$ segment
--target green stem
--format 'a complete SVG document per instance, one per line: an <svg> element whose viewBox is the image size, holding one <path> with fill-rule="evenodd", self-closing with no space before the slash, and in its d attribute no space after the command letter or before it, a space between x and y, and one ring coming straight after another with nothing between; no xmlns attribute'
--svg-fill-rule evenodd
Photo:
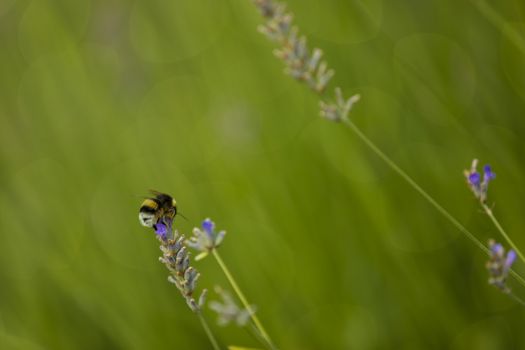
<svg viewBox="0 0 525 350"><path fill-rule="evenodd" d="M524 256L515 244L508 235L494 215L491 209L486 204L482 203L482 206L485 212L489 217L500 233L505 239L508 243L516 252L522 261L525 262L525 258Z"/></svg>
<svg viewBox="0 0 525 350"><path fill-rule="evenodd" d="M232 287L239 298L243 305L249 313L251 318L257 329L261 335L265 340L271 349L275 350L276 348L271 339L253 310L233 277L229 270L220 256L216 249L213 249L212 252L216 260L223 271Z"/></svg>
<svg viewBox="0 0 525 350"><path fill-rule="evenodd" d="M393 161L374 144L367 136L363 134L359 128L348 119L344 119L343 123L347 126L375 153L413 188L418 192L436 209L456 227L481 249L488 254L490 250L484 245L468 230L444 208L438 203L407 174Z"/></svg>
<svg viewBox="0 0 525 350"><path fill-rule="evenodd" d="M220 348L210 328L204 317L200 311L198 311L197 314L206 333L209 339L212 344L214 350L220 350Z"/></svg>
<svg viewBox="0 0 525 350"><path fill-rule="evenodd" d="M486 253L490 255L490 250L482 243L463 225L424 190L407 174L392 160L375 145L353 122L348 119L343 119L343 123L349 128L375 153L393 170L409 184L413 188L419 193L440 213L447 219L461 232L479 248ZM523 260L522 255L505 233L493 215L489 215L504 237L506 237L509 242ZM521 285L525 286L525 279L513 270L509 272Z"/></svg>
<svg viewBox="0 0 525 350"><path fill-rule="evenodd" d="M268 343L268 341L264 338L263 337L253 322L249 324L249 329L248 333L253 337L259 342L262 344L265 344L268 348L272 348L272 344ZM247 329L246 326L245 329Z"/></svg>
<svg viewBox="0 0 525 350"><path fill-rule="evenodd" d="M504 293L506 294L518 303L523 306L525 306L525 301L519 297L515 295L512 291L508 291L510 292Z"/></svg>
<svg viewBox="0 0 525 350"><path fill-rule="evenodd" d="M525 279L520 275L512 269L510 269L510 275L512 275L521 285L525 286Z"/></svg>

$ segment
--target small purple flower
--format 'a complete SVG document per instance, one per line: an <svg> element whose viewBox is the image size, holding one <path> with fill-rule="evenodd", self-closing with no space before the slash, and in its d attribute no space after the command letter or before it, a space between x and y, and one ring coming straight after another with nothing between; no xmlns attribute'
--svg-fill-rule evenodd
<svg viewBox="0 0 525 350"><path fill-rule="evenodd" d="M514 250L510 250L507 254L506 260L505 261L504 268L508 271L516 259L516 253Z"/></svg>
<svg viewBox="0 0 525 350"><path fill-rule="evenodd" d="M490 249L493 256L497 256L500 257L504 255L504 250L503 246L499 243L493 243L492 245L491 243Z"/></svg>
<svg viewBox="0 0 525 350"><path fill-rule="evenodd" d="M153 227L158 237L164 240L168 239L172 239L174 237L174 233L172 229L172 225L173 221L168 217L162 217Z"/></svg>
<svg viewBox="0 0 525 350"><path fill-rule="evenodd" d="M210 218L206 218L202 223L201 228L196 227L192 230L193 234L186 242L189 247L197 250L201 252L195 259L199 260L207 256L209 252L218 247L222 242L227 232L223 230L218 232L215 231L215 224Z"/></svg>
<svg viewBox="0 0 525 350"><path fill-rule="evenodd" d="M474 172L474 173L469 174L468 179L469 183L474 186L479 186L481 177L479 173L478 172Z"/></svg>
<svg viewBox="0 0 525 350"><path fill-rule="evenodd" d="M215 223L209 218L207 218L203 221L202 226L203 230L207 233L209 237L213 237L213 233L215 228Z"/></svg>
<svg viewBox="0 0 525 350"><path fill-rule="evenodd" d="M491 166L487 164L487 165L484 166L484 182L488 183L488 181L495 179L496 175L491 169Z"/></svg>
<svg viewBox="0 0 525 350"><path fill-rule="evenodd" d="M467 180L469 186L477 199L479 199L481 203L485 204L487 197L488 187L491 180L495 179L496 175L488 164L483 167L483 178L477 170L477 166L478 162L477 159L474 159L470 169L463 172Z"/></svg>
<svg viewBox="0 0 525 350"><path fill-rule="evenodd" d="M162 223L157 223L155 226L155 233L160 236L165 238L168 232L168 226Z"/></svg>

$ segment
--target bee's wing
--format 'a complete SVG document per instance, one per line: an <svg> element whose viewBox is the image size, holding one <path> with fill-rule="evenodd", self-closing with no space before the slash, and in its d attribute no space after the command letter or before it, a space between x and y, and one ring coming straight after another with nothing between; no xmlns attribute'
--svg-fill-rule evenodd
<svg viewBox="0 0 525 350"><path fill-rule="evenodd" d="M149 192L156 196L161 195L166 195L165 193L150 189Z"/></svg>

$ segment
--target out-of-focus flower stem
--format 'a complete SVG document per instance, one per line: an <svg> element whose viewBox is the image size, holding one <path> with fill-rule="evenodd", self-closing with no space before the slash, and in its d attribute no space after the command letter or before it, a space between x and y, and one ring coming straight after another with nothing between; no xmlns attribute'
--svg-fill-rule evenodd
<svg viewBox="0 0 525 350"><path fill-rule="evenodd" d="M259 342L270 348L272 348L272 346L262 335L258 329L254 324L253 322L248 325L248 328L245 327L245 329L247 329L249 334L253 337Z"/></svg>
<svg viewBox="0 0 525 350"><path fill-rule="evenodd" d="M512 269L511 268L509 272L521 285L525 286L525 279L520 275Z"/></svg>
<svg viewBox="0 0 525 350"><path fill-rule="evenodd" d="M487 253L489 253L489 249L482 243L465 227L443 207L430 195L424 190L406 173L389 157L370 140L353 122L348 119L344 119L343 123L350 129L377 155L393 170L409 184L413 188L419 193L436 209L456 227L463 233L476 245L482 250Z"/></svg>
<svg viewBox="0 0 525 350"><path fill-rule="evenodd" d="M508 235L494 215L491 208L486 204L482 202L482 206L484 211L488 216L490 218L494 225L507 242L518 255L523 262L525 262L525 258L521 251L519 249Z"/></svg>
<svg viewBox="0 0 525 350"><path fill-rule="evenodd" d="M363 142L378 156L393 170L411 186L415 190L423 197L439 212L457 228L461 232L475 244L479 248L488 254L490 253L489 249L482 243L463 225L442 206L429 194L424 190L405 172L389 157L370 140L350 119L346 118L341 122L357 135L359 139ZM519 255L523 260L523 258L520 252L510 240L493 215L490 209L484 204L485 211L489 210L490 214L487 213L497 227L512 247ZM525 286L525 279L513 270L511 268L510 273L521 285Z"/></svg>
<svg viewBox="0 0 525 350"><path fill-rule="evenodd" d="M515 301L522 306L525 306L525 301L519 297L517 296L512 292L507 292L509 293L505 293Z"/></svg>
<svg viewBox="0 0 525 350"><path fill-rule="evenodd" d="M239 287L233 276L224 262L216 249L212 249L212 253L217 262L223 271L230 284L237 295L239 299L243 305L249 312L252 320L257 330L265 341L268 347L273 350L277 350L277 349L265 329L247 300L247 299Z"/></svg>
<svg viewBox="0 0 525 350"><path fill-rule="evenodd" d="M209 339L212 344L214 350L220 350L220 348L207 322L201 312L197 312L197 314L202 325Z"/></svg>

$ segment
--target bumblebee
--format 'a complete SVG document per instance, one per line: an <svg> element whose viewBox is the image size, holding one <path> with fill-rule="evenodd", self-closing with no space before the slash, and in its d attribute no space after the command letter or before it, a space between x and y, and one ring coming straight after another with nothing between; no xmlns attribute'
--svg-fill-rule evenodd
<svg viewBox="0 0 525 350"><path fill-rule="evenodd" d="M139 210L139 220L143 226L155 228L156 224L163 219L173 220L177 213L176 201L171 196L167 194L156 191L150 191L155 197L146 198L143 202Z"/></svg>

